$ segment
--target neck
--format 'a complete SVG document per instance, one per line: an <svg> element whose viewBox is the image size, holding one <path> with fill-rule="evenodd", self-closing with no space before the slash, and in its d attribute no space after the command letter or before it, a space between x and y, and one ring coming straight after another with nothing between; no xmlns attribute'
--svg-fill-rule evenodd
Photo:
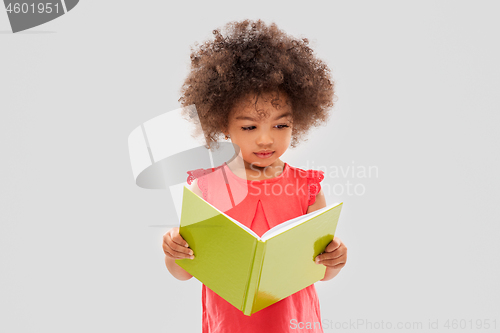
<svg viewBox="0 0 500 333"><path fill-rule="evenodd" d="M283 162L279 159L276 160L276 161L269 165L264 167L253 165L245 161L244 160L245 168L246 170L253 171L268 172L273 170L274 169L281 169L281 171L284 167L284 162Z"/></svg>

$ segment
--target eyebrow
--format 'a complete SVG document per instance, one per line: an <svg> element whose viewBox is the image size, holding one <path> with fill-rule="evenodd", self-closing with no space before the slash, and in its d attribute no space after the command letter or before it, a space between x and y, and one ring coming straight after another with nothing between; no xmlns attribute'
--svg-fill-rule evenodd
<svg viewBox="0 0 500 333"><path fill-rule="evenodd" d="M251 117L247 116L237 116L239 117L235 117L235 119L240 120L244 120L257 121L257 120ZM287 112L277 116L274 120L277 120L283 118L283 117L292 116L292 114L291 112Z"/></svg>

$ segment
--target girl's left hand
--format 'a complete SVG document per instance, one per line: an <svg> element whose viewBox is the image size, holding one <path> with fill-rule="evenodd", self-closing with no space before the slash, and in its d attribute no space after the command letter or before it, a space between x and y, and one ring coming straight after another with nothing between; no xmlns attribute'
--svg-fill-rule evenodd
<svg viewBox="0 0 500 333"><path fill-rule="evenodd" d="M336 269L340 269L344 267L346 263L347 259L347 249L343 242L338 237L334 237L334 239L328 244L323 253L319 255L314 259L317 264L322 264L328 267L331 267Z"/></svg>

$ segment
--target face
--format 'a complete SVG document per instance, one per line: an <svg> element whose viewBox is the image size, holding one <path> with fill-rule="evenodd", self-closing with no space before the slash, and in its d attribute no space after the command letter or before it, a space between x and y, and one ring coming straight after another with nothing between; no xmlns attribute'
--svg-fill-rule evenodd
<svg viewBox="0 0 500 333"><path fill-rule="evenodd" d="M258 169L270 166L281 166L280 156L287 150L291 142L292 126L292 109L285 93L275 93L250 94L240 100L230 112L229 125L225 134L229 135L231 142L239 148L239 156L243 158L247 169L254 168Z"/></svg>

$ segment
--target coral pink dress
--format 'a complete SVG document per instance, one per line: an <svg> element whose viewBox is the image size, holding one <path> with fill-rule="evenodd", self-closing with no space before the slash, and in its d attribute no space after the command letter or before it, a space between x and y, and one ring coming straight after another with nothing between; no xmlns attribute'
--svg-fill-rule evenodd
<svg viewBox="0 0 500 333"><path fill-rule="evenodd" d="M305 170L290 166L286 162L282 173L275 178L260 180L246 180L235 175L225 163L215 168L205 169L199 169L188 171L188 183L190 185L195 178L205 200L225 213L250 228L260 236L269 229L281 223L306 213L309 205L313 204L321 188L320 182L324 179L324 172L317 170ZM248 317L204 285L202 285L202 306L203 310L202 325L202 332L207 333L284 332L301 332L297 323L310 324L306 332L322 332L319 300L313 284Z"/></svg>

